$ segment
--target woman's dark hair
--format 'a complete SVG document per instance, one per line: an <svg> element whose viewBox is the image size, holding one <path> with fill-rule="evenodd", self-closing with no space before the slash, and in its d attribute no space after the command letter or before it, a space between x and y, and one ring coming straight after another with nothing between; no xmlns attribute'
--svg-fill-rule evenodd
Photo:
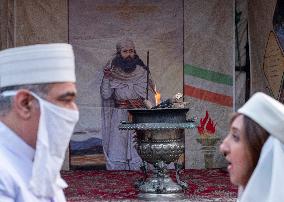
<svg viewBox="0 0 284 202"><path fill-rule="evenodd" d="M230 126L232 123L238 116L243 115L244 119L243 118L244 132L244 137L249 149L249 153L250 153L252 158L253 168L255 168L258 162L260 156L261 150L265 142L269 136L270 134L263 128L257 123L247 116L240 113L234 113L230 121Z"/></svg>

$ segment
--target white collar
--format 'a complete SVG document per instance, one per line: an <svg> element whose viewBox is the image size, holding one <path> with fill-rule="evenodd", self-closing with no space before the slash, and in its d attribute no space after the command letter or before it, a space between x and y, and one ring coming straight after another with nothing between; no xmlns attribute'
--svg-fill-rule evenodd
<svg viewBox="0 0 284 202"><path fill-rule="evenodd" d="M15 133L8 127L2 122L0 122L0 144L4 145L8 150L14 153L18 156L23 158L27 158L28 160L33 161L35 153L35 149L34 149L25 142Z"/></svg>

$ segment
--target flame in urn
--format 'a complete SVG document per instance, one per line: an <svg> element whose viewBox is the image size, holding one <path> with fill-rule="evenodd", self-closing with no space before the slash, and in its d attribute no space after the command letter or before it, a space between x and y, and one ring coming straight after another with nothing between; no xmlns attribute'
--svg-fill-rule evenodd
<svg viewBox="0 0 284 202"><path fill-rule="evenodd" d="M155 102L156 106L160 104L161 100L161 95L159 91L158 92L155 85L155 90L154 88L155 92Z"/></svg>
<svg viewBox="0 0 284 202"><path fill-rule="evenodd" d="M155 99L156 105L160 104L161 94L157 91L156 90Z"/></svg>
<svg viewBox="0 0 284 202"><path fill-rule="evenodd" d="M208 111L206 111L206 113L205 117L200 119L200 123L198 127L197 125L198 133L201 135L214 135L216 131L216 122L214 125L214 123L210 117Z"/></svg>

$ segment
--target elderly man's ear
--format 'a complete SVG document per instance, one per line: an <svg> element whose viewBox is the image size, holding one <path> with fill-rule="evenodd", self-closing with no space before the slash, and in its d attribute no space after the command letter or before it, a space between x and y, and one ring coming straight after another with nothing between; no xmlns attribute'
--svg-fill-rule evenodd
<svg viewBox="0 0 284 202"><path fill-rule="evenodd" d="M37 106L36 99L31 95L29 91L25 90L19 90L14 98L13 105L13 107L15 111L22 119L26 120L30 118L31 118L32 113L36 112L35 111L35 107Z"/></svg>

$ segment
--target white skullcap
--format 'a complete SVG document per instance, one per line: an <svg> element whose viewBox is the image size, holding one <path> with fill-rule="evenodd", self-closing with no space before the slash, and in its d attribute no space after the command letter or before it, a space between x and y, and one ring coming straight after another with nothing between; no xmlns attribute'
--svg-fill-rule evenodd
<svg viewBox="0 0 284 202"><path fill-rule="evenodd" d="M52 83L61 82L76 82L75 73L75 67L74 54L71 44L57 43L55 44L41 44L19 47L4 50L0 52L0 87L14 86L18 85L31 84Z"/></svg>
<svg viewBox="0 0 284 202"><path fill-rule="evenodd" d="M117 52L120 52L122 48L131 48L135 49L135 47L134 43L131 39L127 38L123 38L125 39L120 40L116 45Z"/></svg>
<svg viewBox="0 0 284 202"><path fill-rule="evenodd" d="M247 116L256 122L273 136L278 139L283 143L284 143L284 105L267 95L263 93L258 92L253 95L238 111L238 112Z"/></svg>

